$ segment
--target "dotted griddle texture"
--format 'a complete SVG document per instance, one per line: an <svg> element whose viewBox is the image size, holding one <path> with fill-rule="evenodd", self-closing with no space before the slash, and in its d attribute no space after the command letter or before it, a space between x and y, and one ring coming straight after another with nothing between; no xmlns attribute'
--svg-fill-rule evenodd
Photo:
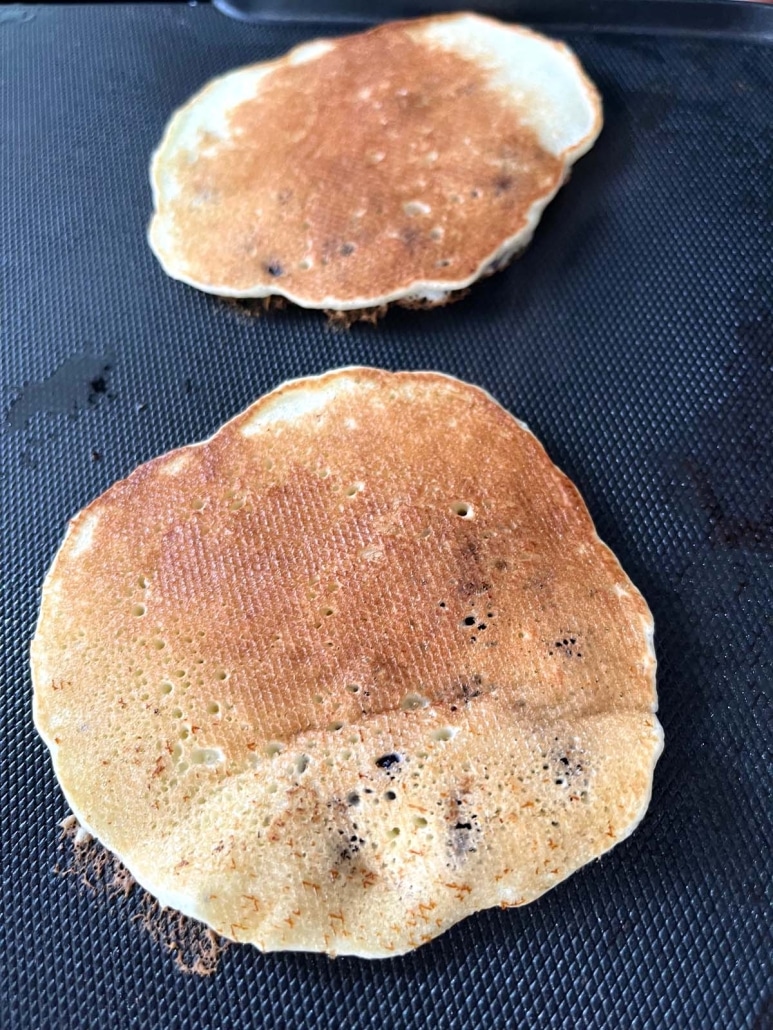
<svg viewBox="0 0 773 1030"><path fill-rule="evenodd" d="M770 790L771 572L771 354L773 347L773 240L771 232L771 48L739 42L575 34L568 37L605 98L606 129L550 208L525 257L459 304L436 312L393 311L378 328L331 329L321 316L291 309L256 321L164 277L143 240L151 205L146 166L169 113L213 74L279 53L331 26L240 25L205 7L135 6L3 10L0 19L0 227L0 334L4 414L2 430L3 696L0 769L2 910L0 1026L7 1028L345 1027L768 1027L772 1017L769 981ZM187 978L131 916L132 906L91 895L55 875L57 822L67 813L46 753L31 724L28 656L41 582L70 516L133 466L174 446L202 438L278 381L347 363L438 369L482 385L531 427L582 491L599 529L654 610L665 752L657 767L651 811L631 839L530 907L475 916L413 955L378 964L230 948L211 979Z"/></svg>

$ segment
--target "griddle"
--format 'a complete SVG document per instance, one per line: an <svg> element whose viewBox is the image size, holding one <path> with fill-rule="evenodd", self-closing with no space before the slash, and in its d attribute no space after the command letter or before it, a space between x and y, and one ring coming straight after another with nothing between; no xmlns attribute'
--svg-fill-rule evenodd
<svg viewBox="0 0 773 1030"><path fill-rule="evenodd" d="M231 21L208 6L0 7L0 331L3 393L2 458L2 914L0 1022L3 1028L116 1028L367 1027L766 1028L773 1025L770 988L772 579L773 529L773 11L755 7L752 22L723 13L706 34L706 7L678 27L634 3L629 24L592 25L594 4L566 13L567 32L550 4L550 29L573 45L604 96L607 128L548 211L530 249L511 268L478 285L465 302L432 312L392 311L381 325L336 329L322 315L291 308L256 319L165 277L144 242L151 204L146 165L170 112L209 78L241 64L274 56L309 37L353 30L355 22L274 19L252 24ZM651 810L633 837L527 908L481 913L409 956L377 963L231 947L213 977L186 976L135 919L137 899L111 898L56 875L58 824L68 810L31 721L28 655L42 580L71 515L137 464L170 448L202 438L283 379L355 362L397 369L436 369L480 384L529 424L584 495L601 532L654 611L665 752L657 768Z"/></svg>

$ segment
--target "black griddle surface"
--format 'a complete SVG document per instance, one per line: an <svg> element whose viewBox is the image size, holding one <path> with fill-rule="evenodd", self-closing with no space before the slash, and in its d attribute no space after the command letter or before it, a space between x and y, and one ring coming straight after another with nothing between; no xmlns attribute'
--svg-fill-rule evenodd
<svg viewBox="0 0 773 1030"><path fill-rule="evenodd" d="M367 1027L768 1028L773 1022L769 984L771 849L770 751L773 360L773 50L765 43L573 31L568 37L603 93L607 128L548 211L529 251L508 270L479 285L465 302L436 312L393 311L381 325L336 331L319 315L294 309L254 320L163 276L144 241L150 210L147 163L169 113L209 78L342 25L239 24L206 7L162 5L79 8L0 8L0 331L4 416L2 429L3 691L1 766L3 917L0 1024L4 1028ZM31 722L28 655L42 580L70 516L139 462L204 436L283 379L353 363L437 369L480 384L529 424L583 493L601 532L655 612L665 752L657 768L651 810L632 838L530 907L475 916L409 957L377 963L231 948L208 980L184 975L132 917L132 904L98 896L55 874L58 823L68 811Z"/></svg>

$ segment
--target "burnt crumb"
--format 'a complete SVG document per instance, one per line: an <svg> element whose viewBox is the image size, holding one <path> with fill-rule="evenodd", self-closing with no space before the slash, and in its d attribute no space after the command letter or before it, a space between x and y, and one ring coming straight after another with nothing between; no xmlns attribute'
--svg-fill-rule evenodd
<svg viewBox="0 0 773 1030"><path fill-rule="evenodd" d="M71 815L62 822L58 851L60 858L53 870L60 876L76 878L81 886L96 896L121 905L133 923L137 923L149 934L155 943L172 953L177 968L184 973L207 977L216 972L222 954L231 943L200 923L174 910L162 908L158 901L138 885L124 865L95 839L83 833L77 819Z"/></svg>
<svg viewBox="0 0 773 1030"><path fill-rule="evenodd" d="M392 302L364 308L348 310L323 309L330 324L337 328L347 329L360 322L376 325L387 313L391 307L397 306L413 310L442 307L463 299L470 291L469 288L451 291L437 301L424 298L403 298ZM248 317L257 317L265 313L281 310L287 307L290 302L285 297L276 295L257 298L242 298L218 297L217 301ZM276 276L284 274L282 269L277 273L269 273Z"/></svg>
<svg viewBox="0 0 773 1030"><path fill-rule="evenodd" d="M331 325L341 328L348 329L356 323L363 322L374 325L387 314L389 305L385 304L367 308L348 310L325 309L325 313Z"/></svg>
<svg viewBox="0 0 773 1030"><path fill-rule="evenodd" d="M278 261L273 261L264 266L267 274L275 278L281 277L284 273L282 265Z"/></svg>
<svg viewBox="0 0 773 1030"><path fill-rule="evenodd" d="M390 303L367 308L348 310L338 310L326 309L325 313L330 323L335 326L346 329L359 322L363 322L376 325L394 305L411 310L427 310L448 305L460 301L471 291L468 287L460 290L450 291L438 301L419 297L399 299Z"/></svg>
<svg viewBox="0 0 773 1030"><path fill-rule="evenodd" d="M217 297L218 302L227 306L239 313L248 317L257 317L266 313L281 310L287 307L287 301L284 297L273 295L259 298L241 298Z"/></svg>
<svg viewBox="0 0 773 1030"><path fill-rule="evenodd" d="M383 770L389 770L400 763L402 760L401 756L395 753L388 753L375 760L375 763L377 767Z"/></svg>

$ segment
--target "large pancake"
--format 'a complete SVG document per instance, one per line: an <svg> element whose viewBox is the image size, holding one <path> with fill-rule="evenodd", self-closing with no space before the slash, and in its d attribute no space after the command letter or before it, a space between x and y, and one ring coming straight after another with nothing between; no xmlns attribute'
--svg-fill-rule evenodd
<svg viewBox="0 0 773 1030"><path fill-rule="evenodd" d="M205 441L148 462L74 518L45 583L32 656L35 719L73 812L160 901L205 922L225 936L269 950L296 949L386 957L416 947L479 908L528 903L630 834L645 812L663 736L657 719L651 617L645 602L596 533L582 498L529 431L480 389L438 374L353 368L284 384Z"/></svg>
<svg viewBox="0 0 773 1030"><path fill-rule="evenodd" d="M384 25L363 34L305 44L278 60L240 69L211 82L172 117L151 167L155 213L149 231L150 244L168 274L208 292L230 297L282 296L307 307L349 311L396 301L439 303L506 262L529 241L544 208L566 178L569 166L593 145L602 124L600 97L569 48L530 31L468 13Z"/></svg>

